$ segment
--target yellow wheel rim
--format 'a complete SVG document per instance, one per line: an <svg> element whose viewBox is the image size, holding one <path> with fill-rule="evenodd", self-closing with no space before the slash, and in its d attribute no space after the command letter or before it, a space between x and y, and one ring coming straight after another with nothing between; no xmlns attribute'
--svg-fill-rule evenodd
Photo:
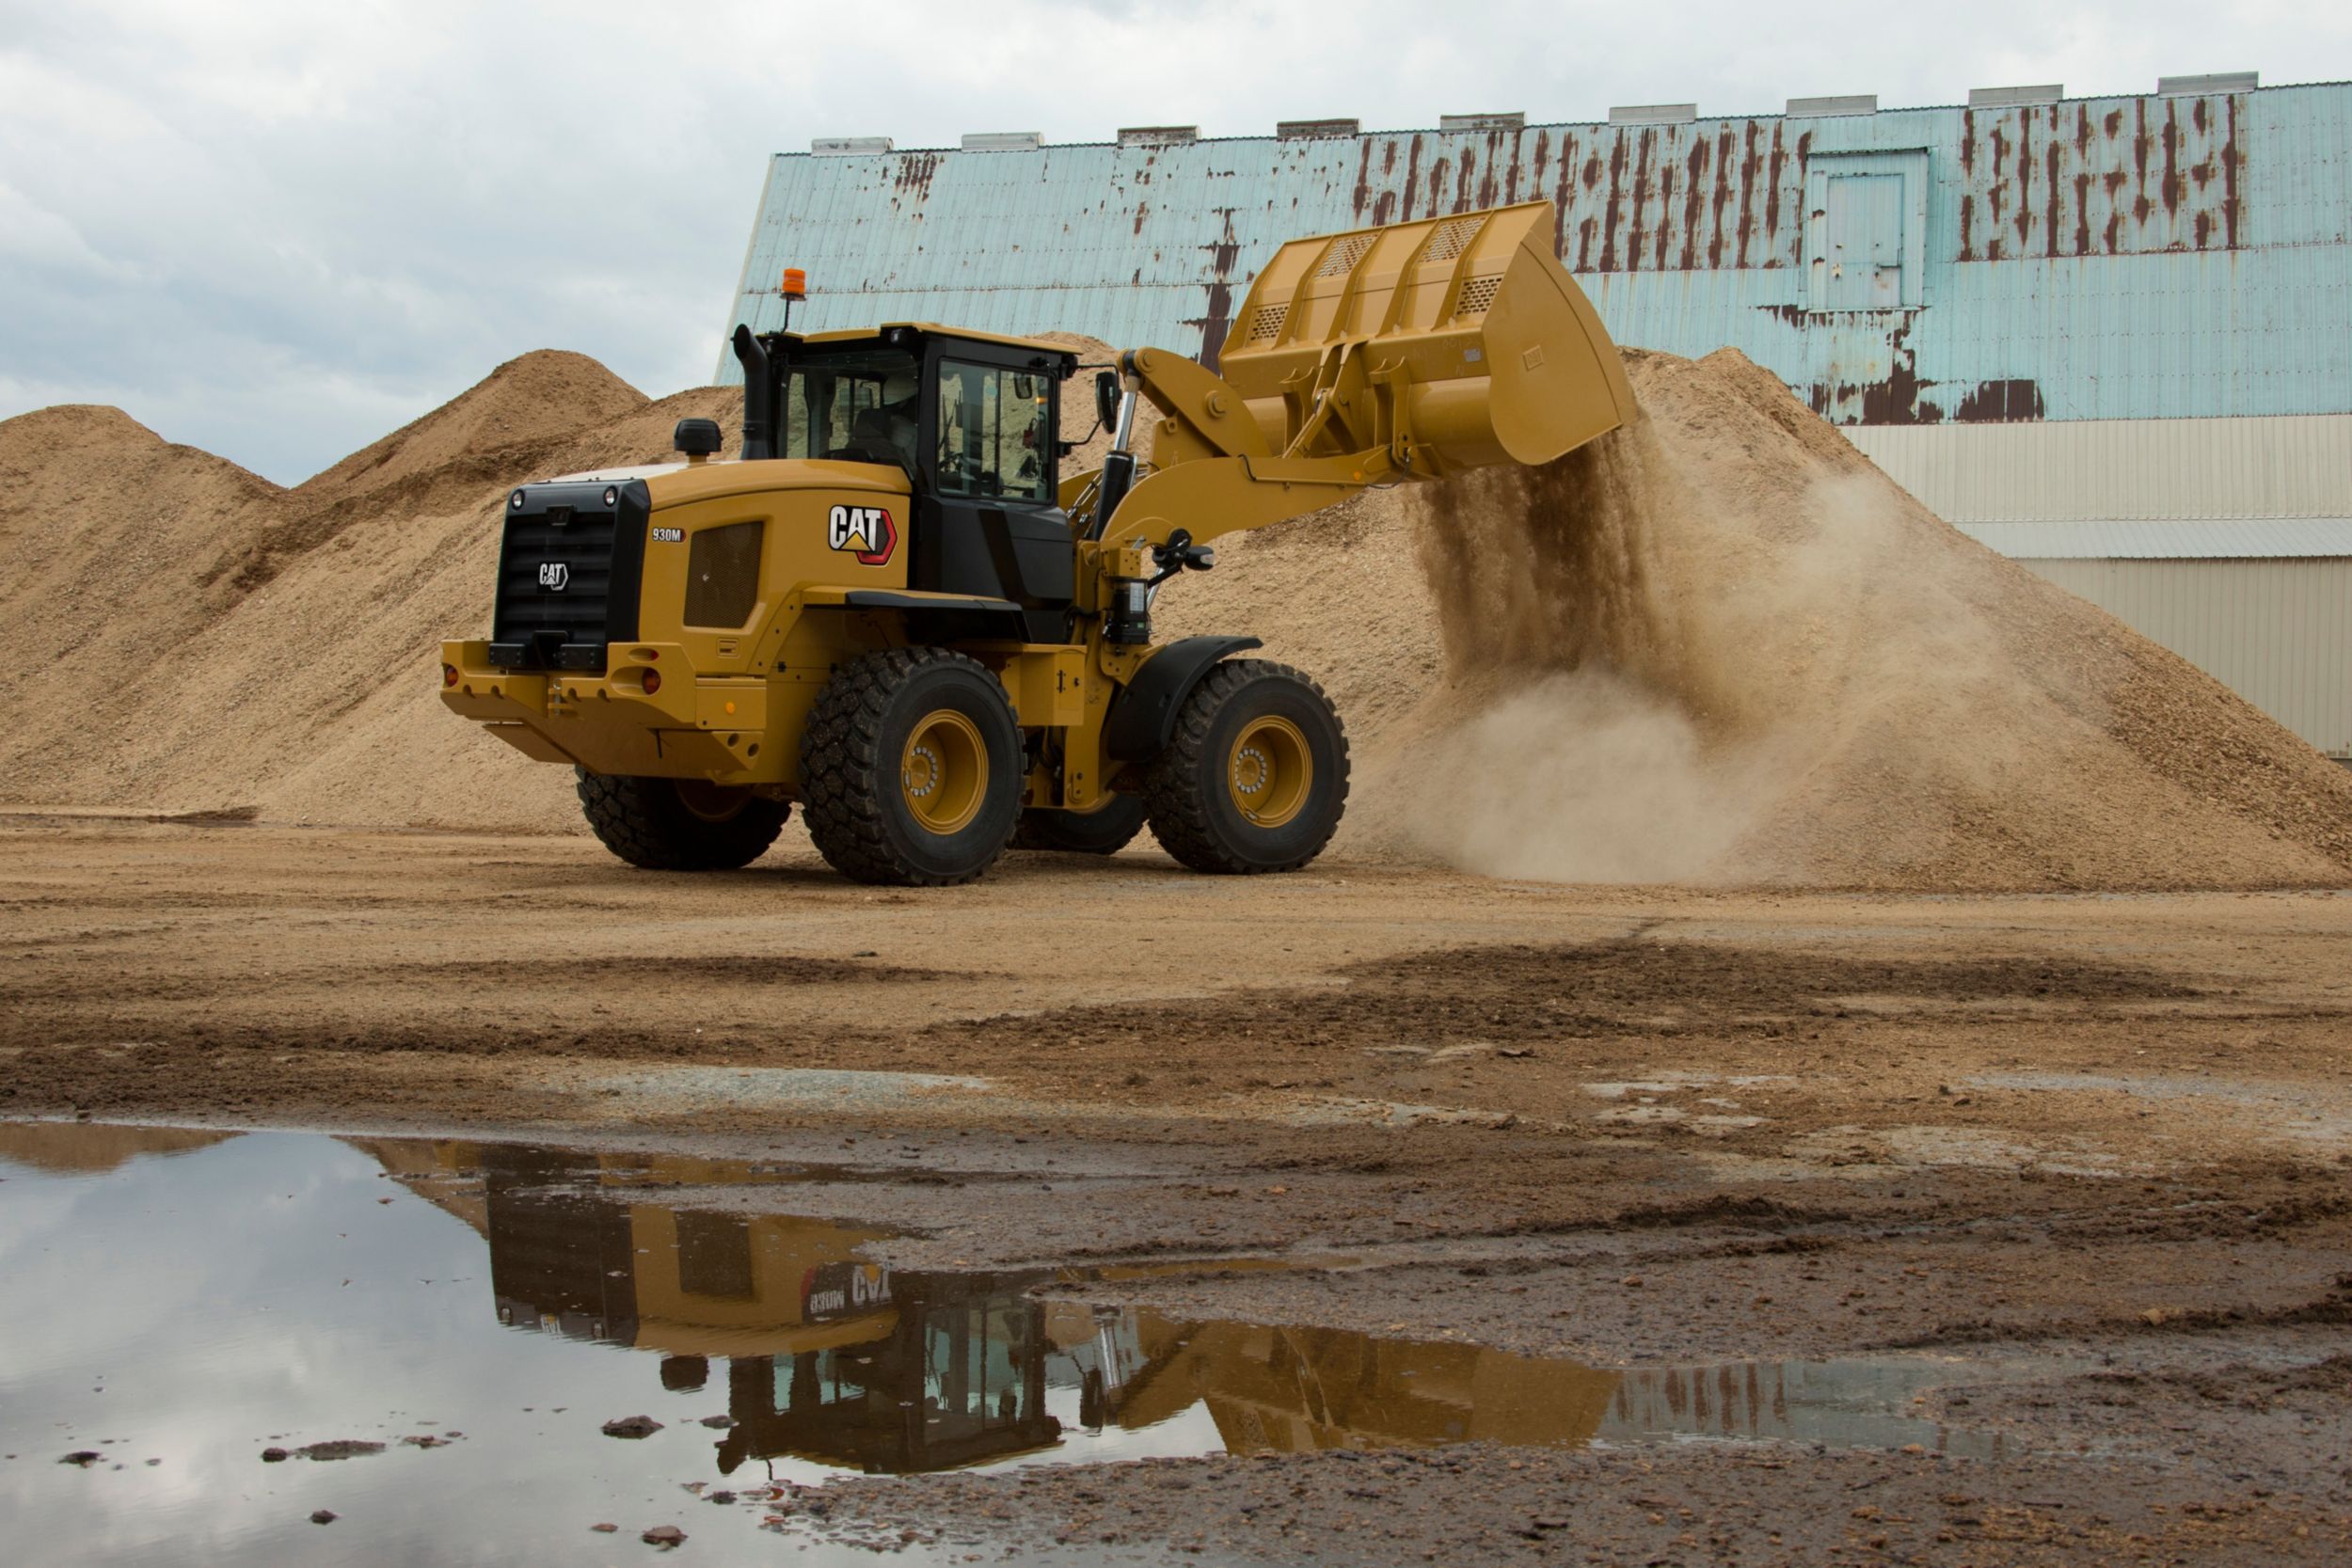
<svg viewBox="0 0 2352 1568"><path fill-rule="evenodd" d="M713 823L723 823L731 819L740 811L751 795L746 787L715 784L703 780L676 780L675 788L680 803L692 816Z"/></svg>
<svg viewBox="0 0 2352 1568"><path fill-rule="evenodd" d="M1312 783L1313 766L1306 737L1296 724L1282 717L1268 715L1250 720L1238 736L1228 758L1227 780L1232 800L1244 818L1259 828L1278 829L1294 819L1305 806Z"/></svg>
<svg viewBox="0 0 2352 1568"><path fill-rule="evenodd" d="M976 723L961 712L942 708L924 716L914 727L902 754L901 785L904 804L919 825L936 834L950 835L969 825L977 815L988 786L989 764L985 743Z"/></svg>

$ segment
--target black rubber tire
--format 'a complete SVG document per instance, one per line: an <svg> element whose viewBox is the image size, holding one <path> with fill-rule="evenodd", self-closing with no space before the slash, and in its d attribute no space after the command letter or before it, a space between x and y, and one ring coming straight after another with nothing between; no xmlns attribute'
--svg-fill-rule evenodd
<svg viewBox="0 0 2352 1568"><path fill-rule="evenodd" d="M1116 795L1092 812L1082 813L1048 808L1028 808L1022 813L1012 844L1016 849L1080 853L1107 856L1125 847L1142 831L1146 820L1146 803L1138 796Z"/></svg>
<svg viewBox="0 0 2352 1568"><path fill-rule="evenodd" d="M1017 721L1003 685L977 661L946 649L920 647L871 652L838 667L820 693L803 730L800 757L800 786L804 820L818 852L839 872L860 882L906 886L945 886L971 881L982 874L1005 852L1019 819L1026 772ZM974 722L986 751L989 776L970 823L953 833L938 834L922 824L906 803L901 778L902 756L919 720L948 707Z"/></svg>
<svg viewBox="0 0 2352 1568"><path fill-rule="evenodd" d="M667 871L698 871L739 868L759 858L776 839L790 812L787 802L764 799L746 788L724 814L691 809L680 795L680 785L696 789L696 782L653 777L596 775L576 768L577 793L594 834L618 858L640 868Z"/></svg>
<svg viewBox="0 0 2352 1568"><path fill-rule="evenodd" d="M1215 874L1250 874L1295 870L1311 861L1327 845L1343 814L1349 781L1349 749L1343 727L1328 698L1312 679L1289 666L1263 660L1231 660L1214 667L1190 692L1179 712L1173 738L1147 768L1144 792L1151 829L1168 853L1193 870ZM1304 737L1312 765L1306 797L1294 816L1278 827L1259 826L1243 816L1227 786L1226 770L1244 728L1263 716L1287 719Z"/></svg>

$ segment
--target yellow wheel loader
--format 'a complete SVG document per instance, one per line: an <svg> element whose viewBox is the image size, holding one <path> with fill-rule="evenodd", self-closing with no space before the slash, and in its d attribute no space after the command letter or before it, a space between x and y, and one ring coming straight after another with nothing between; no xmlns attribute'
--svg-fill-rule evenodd
<svg viewBox="0 0 2352 1568"><path fill-rule="evenodd" d="M1153 594L1180 572L1211 567L1216 536L1308 514L1363 489L1498 463L1547 462L1631 419L1632 397L1604 326L1551 250L1552 208L1541 202L1287 243L1257 277L1224 345L1219 374L1162 349L1130 349L1096 381L1096 415L1116 436L1101 470L1060 477L1059 387L1080 368L1063 346L913 322L846 332L734 334L747 387L740 461L713 462L721 433L709 420L680 421L681 464L530 483L508 496L491 637L443 644L443 701L534 758L573 765L589 824L629 863L672 871L741 866L771 844L794 800L827 862L862 882L944 886L977 878L1011 845L1108 854L1148 825L1171 856L1200 872L1291 871L1314 859L1337 829L1349 787L1347 736L1318 685L1284 664L1232 657L1262 644L1245 634L1152 641Z"/></svg>

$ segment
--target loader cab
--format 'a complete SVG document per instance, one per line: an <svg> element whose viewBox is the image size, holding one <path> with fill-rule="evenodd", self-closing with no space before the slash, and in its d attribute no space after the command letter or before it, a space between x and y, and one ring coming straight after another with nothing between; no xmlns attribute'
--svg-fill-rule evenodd
<svg viewBox="0 0 2352 1568"><path fill-rule="evenodd" d="M777 457L831 459L895 466L907 474L912 493L907 586L918 590L1010 602L1018 608L1025 641L1061 642L1070 637L1067 611L1074 594L1075 540L1057 501L1059 388L1076 371L1076 355L1056 345L914 324L891 324L867 331L753 336L739 329L735 350L746 372L745 455L761 455L760 428L772 432L766 451Z"/></svg>

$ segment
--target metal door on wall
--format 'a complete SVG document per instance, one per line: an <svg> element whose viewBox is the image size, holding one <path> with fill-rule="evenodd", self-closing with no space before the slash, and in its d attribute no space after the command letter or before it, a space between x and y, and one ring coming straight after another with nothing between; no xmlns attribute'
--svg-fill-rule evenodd
<svg viewBox="0 0 2352 1568"><path fill-rule="evenodd" d="M1925 181L1925 152L1817 153L1806 176L1806 308L1819 312L1892 310L1922 304Z"/></svg>
<svg viewBox="0 0 2352 1568"><path fill-rule="evenodd" d="M1827 182L1825 223L1826 254L1815 257L1815 265L1827 265L1824 308L1831 309L1881 309L1897 308L1900 302L1900 270L1902 245L1902 177L1893 174L1832 176Z"/></svg>

